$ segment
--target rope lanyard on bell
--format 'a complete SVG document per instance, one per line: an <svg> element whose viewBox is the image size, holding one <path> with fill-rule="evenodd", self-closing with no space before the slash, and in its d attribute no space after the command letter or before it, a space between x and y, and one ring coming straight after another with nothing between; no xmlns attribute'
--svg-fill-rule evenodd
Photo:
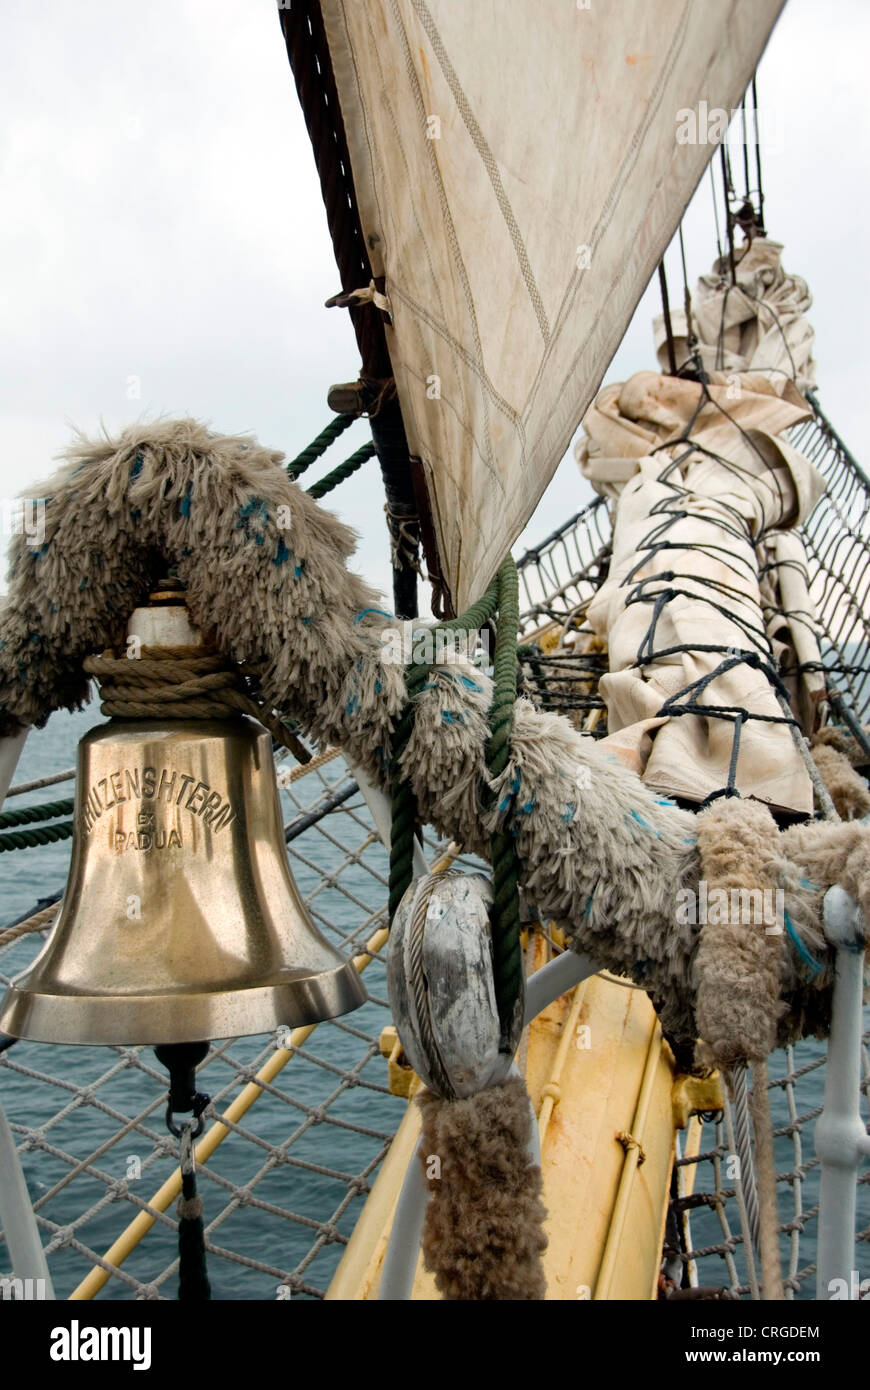
<svg viewBox="0 0 870 1390"><path fill-rule="evenodd" d="M203 1113L210 1102L209 1096L196 1090L195 1069L208 1053L208 1042L175 1044L155 1047L156 1056L169 1072L169 1087L166 1120L168 1131L179 1140L182 1189L177 1205L178 1227L179 1275L178 1297L180 1301L210 1301L211 1293L207 1272L202 1200L197 1191L195 1168L195 1141L204 1129ZM175 1116L192 1112L191 1118L178 1123Z"/></svg>
<svg viewBox="0 0 870 1390"><path fill-rule="evenodd" d="M139 659L118 658L111 649L98 656L87 657L83 664L85 671L100 683L101 713L109 717L141 720L152 718L224 719L240 713L248 714L264 725L276 741L289 750L301 764L310 761L311 755L295 734L263 704L256 701L248 690L241 669L214 650L202 647L141 647Z"/></svg>
<svg viewBox="0 0 870 1390"><path fill-rule="evenodd" d="M517 689L516 653L519 622L518 578L515 563L509 555L483 597L459 617L439 624L435 630L471 633L498 614L494 661L494 693L489 715L489 737L486 748L486 766L491 781L498 779L507 767L510 755L510 740ZM523 979L516 838L505 827L492 834L490 845L494 897L492 916L493 962L496 996L503 1037L507 1038ZM413 844L418 829L418 811L413 791L401 771L401 760L413 732L416 699L429 679L432 663L412 661L405 669L407 700L393 734L391 752L392 827L389 884L389 916L391 923L399 904L413 879ZM509 794L499 807L500 812L510 813L513 796ZM494 807L494 794L490 787L484 792L487 809Z"/></svg>

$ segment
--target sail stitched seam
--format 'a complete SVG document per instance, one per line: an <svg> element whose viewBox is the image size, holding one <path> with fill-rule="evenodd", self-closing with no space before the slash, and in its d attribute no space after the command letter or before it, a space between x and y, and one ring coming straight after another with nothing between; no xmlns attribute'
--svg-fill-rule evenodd
<svg viewBox="0 0 870 1390"><path fill-rule="evenodd" d="M528 256L524 240L507 194L504 188L496 161L455 72L439 31L424 0L412 0L416 12L429 38L438 61L475 148L484 166L511 239L525 284L536 315L544 342L549 342L551 331L543 301Z"/></svg>

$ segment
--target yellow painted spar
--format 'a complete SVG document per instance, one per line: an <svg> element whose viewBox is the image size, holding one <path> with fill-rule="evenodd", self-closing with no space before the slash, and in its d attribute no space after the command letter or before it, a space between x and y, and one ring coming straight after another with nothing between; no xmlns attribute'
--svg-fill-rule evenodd
<svg viewBox="0 0 870 1390"><path fill-rule="evenodd" d="M539 1123L544 1202L548 1210L548 1247L544 1257L548 1300L648 1300L656 1298L677 1126L686 1123L688 1107L682 1078L675 1091L674 1060L647 995L629 985L596 975L558 999L531 1024L520 1060ZM420 1127L416 1106L410 1105L326 1295L329 1300L376 1299L395 1208L406 1167L418 1144ZM419 1260L412 1298L437 1299L440 1295ZM536 932L531 947L533 969L544 965L549 948L544 937Z"/></svg>

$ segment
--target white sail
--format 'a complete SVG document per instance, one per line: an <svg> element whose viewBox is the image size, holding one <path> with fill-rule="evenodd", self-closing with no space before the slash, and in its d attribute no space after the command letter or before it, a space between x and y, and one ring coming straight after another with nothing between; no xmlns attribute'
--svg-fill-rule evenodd
<svg viewBox="0 0 870 1390"><path fill-rule="evenodd" d="M388 341L410 448L422 461L442 566L457 609L480 594L534 509L603 376L627 323L724 128L721 115L739 103L783 0L512 0L322 0L322 10L347 138L360 216L375 276L384 275L393 318Z"/></svg>

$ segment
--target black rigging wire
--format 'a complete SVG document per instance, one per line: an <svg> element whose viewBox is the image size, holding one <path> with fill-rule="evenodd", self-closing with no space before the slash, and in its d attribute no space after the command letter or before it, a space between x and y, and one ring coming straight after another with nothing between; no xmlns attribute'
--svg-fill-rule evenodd
<svg viewBox="0 0 870 1390"><path fill-rule="evenodd" d="M743 148L744 182L744 201L749 202L751 197L750 186L749 159L749 135L747 117L746 97L745 92L741 104L741 128Z"/></svg>
<svg viewBox="0 0 870 1390"><path fill-rule="evenodd" d="M725 199L726 221L726 229L728 241L728 257L732 284L736 284L736 267L734 241L734 226L730 203L733 192L730 170L730 162L727 150L727 138L720 147L721 165Z"/></svg>
<svg viewBox="0 0 870 1390"><path fill-rule="evenodd" d="M714 161L710 161L709 168L712 197L713 212L715 227L715 232L717 251L717 258L720 263L723 258L723 248L721 238L721 234L715 177L714 170Z"/></svg>
<svg viewBox="0 0 870 1390"><path fill-rule="evenodd" d="M754 74L751 85L753 108L757 189L758 204L757 209L757 222L759 235L766 236L764 221L764 197L762 175L760 135L758 116L757 82Z"/></svg>
<svg viewBox="0 0 870 1390"><path fill-rule="evenodd" d="M664 324L666 335L669 371L672 376L677 374L675 347L670 310L670 306L664 258L663 256L658 268L658 276L662 303Z"/></svg>

